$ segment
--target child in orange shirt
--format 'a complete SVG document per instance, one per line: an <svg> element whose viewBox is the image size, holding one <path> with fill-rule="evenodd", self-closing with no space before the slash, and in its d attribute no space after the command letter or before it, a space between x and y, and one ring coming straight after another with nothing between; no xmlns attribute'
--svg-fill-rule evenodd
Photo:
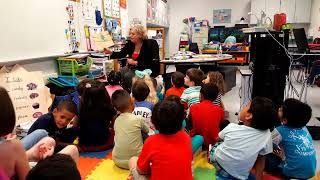
<svg viewBox="0 0 320 180"><path fill-rule="evenodd" d="M171 77L171 81L172 87L166 91L166 97L170 96L171 95L175 95L179 97L180 97L185 89L184 86L184 79L185 75L182 73L177 71L173 73Z"/></svg>

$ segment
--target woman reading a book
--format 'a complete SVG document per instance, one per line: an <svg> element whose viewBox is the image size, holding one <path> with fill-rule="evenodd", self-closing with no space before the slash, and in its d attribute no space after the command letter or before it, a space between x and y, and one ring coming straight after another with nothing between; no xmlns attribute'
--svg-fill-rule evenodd
<svg viewBox="0 0 320 180"><path fill-rule="evenodd" d="M130 39L121 50L120 52L113 52L109 49L104 49L104 53L111 54L111 59L127 58L126 67L122 69L122 71L135 70L139 70L141 71L145 69L151 69L152 71L151 76L156 77L159 73L160 69L159 58L159 47L156 41L152 39L148 39L146 29L141 25L136 25L130 29L129 34Z"/></svg>

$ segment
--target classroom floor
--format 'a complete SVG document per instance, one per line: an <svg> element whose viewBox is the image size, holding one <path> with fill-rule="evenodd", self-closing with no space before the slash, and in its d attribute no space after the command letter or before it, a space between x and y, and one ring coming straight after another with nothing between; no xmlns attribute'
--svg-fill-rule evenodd
<svg viewBox="0 0 320 180"><path fill-rule="evenodd" d="M125 180L130 179L128 170L124 170L119 168L115 166L111 158L111 150L107 151L92 153L81 153L81 156L78 165L79 170L82 178L86 180ZM215 180L215 171L213 166L207 163L207 156L206 152L199 152L194 158L193 168L194 180ZM238 122L238 118L235 113L239 112L240 106L240 99L239 94L240 84L241 77L239 71L237 74L237 82L235 87L230 91L222 98L226 108L229 112L229 117L230 121L234 122ZM316 87L310 87L308 93L307 102L312 108L314 117L320 117L320 88ZM312 180L320 180L320 141L313 141L317 151L317 169L318 173L316 177L312 178ZM265 176L264 179L272 180L276 180L276 178L268 176ZM320 123L314 118L309 122L315 124ZM302 85L296 84L298 89L302 86Z"/></svg>
<svg viewBox="0 0 320 180"><path fill-rule="evenodd" d="M81 153L80 159L78 163L78 168L80 172L82 179L89 180L127 180L131 179L129 175L129 171L127 170L121 169L116 166L115 165L112 160L111 150L107 151L98 152L90 153ZM194 156L193 169L194 180L215 180L215 170L213 166L207 162L207 153L203 151L198 153Z"/></svg>

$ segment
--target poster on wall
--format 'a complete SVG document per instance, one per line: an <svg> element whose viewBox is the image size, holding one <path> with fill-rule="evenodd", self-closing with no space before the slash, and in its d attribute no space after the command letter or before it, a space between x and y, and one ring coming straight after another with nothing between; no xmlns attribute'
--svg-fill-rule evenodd
<svg viewBox="0 0 320 180"><path fill-rule="evenodd" d="M36 120L38 118L42 115L48 112L48 106L49 102L48 100L50 97L49 89L46 87L42 77L43 77L42 72L39 71L31 72L26 71L25 69L18 65L15 65L10 72L4 66L1 70L0 75L0 83L8 92L13 104L15 110L16 116L16 125L22 124L32 120Z"/></svg>
<svg viewBox="0 0 320 180"><path fill-rule="evenodd" d="M104 15L107 17L111 17L112 15L112 0L103 0L104 4Z"/></svg>
<svg viewBox="0 0 320 180"><path fill-rule="evenodd" d="M231 23L231 11L233 10L229 9L214 9L213 12L213 22L214 24L225 23Z"/></svg>
<svg viewBox="0 0 320 180"><path fill-rule="evenodd" d="M119 0L113 0L112 3L112 17L115 18L120 18L120 4Z"/></svg>
<svg viewBox="0 0 320 180"><path fill-rule="evenodd" d="M104 6L104 15L105 17L120 18L120 0L103 0Z"/></svg>
<svg viewBox="0 0 320 180"><path fill-rule="evenodd" d="M93 19L94 17L95 12L95 8L92 0L82 0L82 14L84 18L84 19L89 20Z"/></svg>

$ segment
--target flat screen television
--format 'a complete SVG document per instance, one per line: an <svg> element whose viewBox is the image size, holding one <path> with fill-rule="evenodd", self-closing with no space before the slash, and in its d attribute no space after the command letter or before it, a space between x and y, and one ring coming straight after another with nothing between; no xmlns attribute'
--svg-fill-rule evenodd
<svg viewBox="0 0 320 180"><path fill-rule="evenodd" d="M221 27L213 27L215 28L210 28L208 37L208 41L222 42L223 43L228 36L234 36L236 39L237 43L248 42L248 36L241 31L241 28L237 27L229 27L225 28Z"/></svg>

